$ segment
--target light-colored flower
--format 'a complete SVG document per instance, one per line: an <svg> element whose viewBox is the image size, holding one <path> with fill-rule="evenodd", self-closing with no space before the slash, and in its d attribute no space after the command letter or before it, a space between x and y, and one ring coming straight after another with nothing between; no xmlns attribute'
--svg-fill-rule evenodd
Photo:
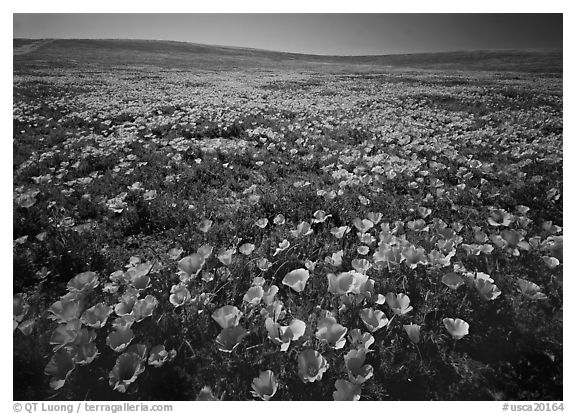
<svg viewBox="0 0 576 414"><path fill-rule="evenodd" d="M239 248L240 253L244 254L244 255L248 256L254 251L255 247L255 245L251 243L243 243Z"/></svg>
<svg viewBox="0 0 576 414"><path fill-rule="evenodd" d="M352 346L357 349L364 349L370 353L369 348L375 341L374 337L368 332L362 333L360 329L355 328L355 329L350 330L348 337Z"/></svg>
<svg viewBox="0 0 576 414"><path fill-rule="evenodd" d="M265 320L265 326L268 332L268 336L273 342L281 345L281 351L287 351L291 342L297 340L304 335L306 328L306 323L294 317L288 326L283 326L276 322L279 315L278 308L276 308L273 315Z"/></svg>
<svg viewBox="0 0 576 414"><path fill-rule="evenodd" d="M325 358L318 352L312 349L304 349L298 356L298 372L299 376L304 383L319 381L321 380L323 375L327 370L329 366Z"/></svg>
<svg viewBox="0 0 576 414"><path fill-rule="evenodd" d="M128 347L134 338L134 334L130 327L126 327L124 328L118 328L113 331L108 335L106 339L106 343L110 348L116 352L121 352Z"/></svg>
<svg viewBox="0 0 576 414"><path fill-rule="evenodd" d="M521 292L523 296L533 300L542 300L547 299L547 296L541 292L541 287L538 285L526 279L518 278L517 282Z"/></svg>
<svg viewBox="0 0 576 414"><path fill-rule="evenodd" d="M306 285L306 283L310 276L310 274L308 270L304 268L300 268L291 271L285 275L283 279L282 284L288 286L298 293L303 291Z"/></svg>
<svg viewBox="0 0 576 414"><path fill-rule="evenodd" d="M138 300L135 302L132 311L136 322L139 322L148 317L152 316L153 312L157 305L158 301L155 297L151 295L147 295L144 299Z"/></svg>
<svg viewBox="0 0 576 414"><path fill-rule="evenodd" d="M474 284L481 298L486 301L490 301L495 299L500 296L501 292L496 285L487 280L483 279L478 279L478 278L474 280Z"/></svg>
<svg viewBox="0 0 576 414"><path fill-rule="evenodd" d="M354 271L350 271L348 272L344 272L337 275L330 273L327 275L328 281L328 291L335 295L345 295L349 293L359 294L363 285L365 285L368 280L368 276L364 274Z"/></svg>
<svg viewBox="0 0 576 414"><path fill-rule="evenodd" d="M182 306L186 304L191 300L191 296L190 292L185 285L181 284L171 286L169 299L170 303L175 307Z"/></svg>
<svg viewBox="0 0 576 414"><path fill-rule="evenodd" d="M157 367L161 367L165 363L170 361L174 359L176 355L176 350L167 351L164 345L157 345L150 350L150 354L148 358L148 364Z"/></svg>
<svg viewBox="0 0 576 414"><path fill-rule="evenodd" d="M77 275L67 282L67 288L70 292L77 293L86 293L92 290L99 285L98 277L96 273L88 271L89 272L84 272Z"/></svg>
<svg viewBox="0 0 576 414"><path fill-rule="evenodd" d="M252 305L258 305L262 299L264 295L264 289L260 286L251 286L246 293L243 298L243 301L248 303Z"/></svg>
<svg viewBox="0 0 576 414"><path fill-rule="evenodd" d="M454 319L452 318L444 318L443 323L445 327L450 334L455 340L459 340L465 336L469 333L469 324L463 320L458 318Z"/></svg>
<svg viewBox="0 0 576 414"><path fill-rule="evenodd" d="M383 312L379 310L375 310L371 308L367 308L360 310L360 316L368 330L372 333L386 326L389 321L386 316Z"/></svg>
<svg viewBox="0 0 576 414"><path fill-rule="evenodd" d="M54 320L59 323L66 323L79 318L82 309L82 305L80 300L76 298L72 298L67 299L63 299L55 302L49 309L50 314L49 318Z"/></svg>
<svg viewBox="0 0 576 414"><path fill-rule="evenodd" d="M262 399L267 401L271 399L275 394L278 388L278 382L274 374L271 370L267 370L260 373L259 377L254 378L252 383L252 387L253 391L250 391L254 397L258 397Z"/></svg>
<svg viewBox="0 0 576 414"><path fill-rule="evenodd" d="M189 276L192 277L196 277L204 265L205 261L205 257L197 253L192 253L192 254L181 259L178 263L178 268Z"/></svg>
<svg viewBox="0 0 576 414"><path fill-rule="evenodd" d="M127 352L118 357L112 370L109 374L109 383L112 388L122 393L125 393L129 385L136 381L139 375L145 370L145 366L140 356L132 352Z"/></svg>
<svg viewBox="0 0 576 414"><path fill-rule="evenodd" d="M465 283L462 277L456 273L452 272L451 272L444 275L443 275L442 279L442 283L449 287L449 288L453 290L456 290Z"/></svg>
<svg viewBox="0 0 576 414"><path fill-rule="evenodd" d="M316 338L326 343L331 347L335 349L339 349L343 348L346 342L345 336L347 332L347 328L337 323L333 317L328 317L319 319L317 326Z"/></svg>
<svg viewBox="0 0 576 414"><path fill-rule="evenodd" d="M361 385L350 382L342 379L337 379L335 385L336 391L333 392L333 397L334 401L359 401L361 394Z"/></svg>
<svg viewBox="0 0 576 414"><path fill-rule="evenodd" d="M239 344L244 337L248 335L249 332L241 326L234 326L223 329L216 339L216 343L218 350L228 353L232 352Z"/></svg>
<svg viewBox="0 0 576 414"><path fill-rule="evenodd" d="M242 315L243 315L241 311L236 307L231 305L226 305L217 309L213 312L212 317L223 329L231 327L237 326Z"/></svg>
<svg viewBox="0 0 576 414"><path fill-rule="evenodd" d="M352 383L358 384L362 384L373 376L373 367L368 364L364 364L367 352L365 349L354 349L345 354L344 357L345 365L348 372L349 378Z"/></svg>
<svg viewBox="0 0 576 414"><path fill-rule="evenodd" d="M407 325L403 325L403 327L411 341L416 344L420 342L420 326L412 323Z"/></svg>
<svg viewBox="0 0 576 414"><path fill-rule="evenodd" d="M396 294L390 292L386 294L386 302L389 307L395 314L400 316L409 312L414 308L410 304L410 300L408 296L402 293Z"/></svg>
<svg viewBox="0 0 576 414"><path fill-rule="evenodd" d="M55 390L59 389L64 385L66 380L75 367L71 352L64 348L57 351L51 358L45 368L44 373L50 377L50 387Z"/></svg>
<svg viewBox="0 0 576 414"><path fill-rule="evenodd" d="M80 319L83 324L90 327L95 328L100 328L105 326L109 316L113 311L111 307L106 305L102 302L101 302L86 310L82 315Z"/></svg>

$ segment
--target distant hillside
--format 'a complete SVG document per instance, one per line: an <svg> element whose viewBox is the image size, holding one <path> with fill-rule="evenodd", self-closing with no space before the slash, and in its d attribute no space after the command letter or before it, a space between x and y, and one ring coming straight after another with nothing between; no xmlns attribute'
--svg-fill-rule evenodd
<svg viewBox="0 0 576 414"><path fill-rule="evenodd" d="M367 71L400 68L443 70L508 71L554 73L562 73L562 50L523 50L466 51L456 52L363 56L325 56L278 52L254 49L216 46L170 41L140 40L110 40L46 39L42 40L14 39L14 68L29 64L63 66L91 63L102 65L150 65L170 68L229 69L264 68L319 69L331 71Z"/></svg>

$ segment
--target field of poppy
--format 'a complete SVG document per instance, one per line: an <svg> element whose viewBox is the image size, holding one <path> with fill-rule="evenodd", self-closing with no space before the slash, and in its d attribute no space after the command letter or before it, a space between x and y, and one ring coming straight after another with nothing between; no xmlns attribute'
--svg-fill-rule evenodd
<svg viewBox="0 0 576 414"><path fill-rule="evenodd" d="M88 65L84 60L49 62L20 56L15 61L13 123L13 320L14 400L250 400L562 400L562 268L563 224L562 201L562 73L465 71L333 66L221 67L212 70L206 61L192 69L112 62Z"/></svg>

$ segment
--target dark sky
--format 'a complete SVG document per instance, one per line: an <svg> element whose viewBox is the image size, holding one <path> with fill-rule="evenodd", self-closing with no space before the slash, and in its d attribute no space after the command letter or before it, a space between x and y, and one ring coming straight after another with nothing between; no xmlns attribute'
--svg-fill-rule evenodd
<svg viewBox="0 0 576 414"><path fill-rule="evenodd" d="M236 46L302 53L351 55L407 53L483 49L537 48L562 48L563 14L13 14L14 29L13 34L15 38L110 38L175 40L217 45Z"/></svg>

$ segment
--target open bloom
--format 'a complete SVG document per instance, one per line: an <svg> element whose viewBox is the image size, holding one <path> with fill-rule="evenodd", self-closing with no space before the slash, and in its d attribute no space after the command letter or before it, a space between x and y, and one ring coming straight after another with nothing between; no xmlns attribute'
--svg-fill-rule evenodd
<svg viewBox="0 0 576 414"><path fill-rule="evenodd" d="M407 313L414 308L408 304L410 304L410 300L408 296L402 293L396 295L396 294L390 292L386 294L386 302L392 311L397 315L403 315Z"/></svg>
<svg viewBox="0 0 576 414"><path fill-rule="evenodd" d="M148 364L157 367L161 367L165 363L174 359L176 355L176 350L167 351L164 345L157 345L150 350L150 354L148 358Z"/></svg>
<svg viewBox="0 0 576 414"><path fill-rule="evenodd" d="M312 221L314 223L322 223L332 216L331 214L326 214L326 212L322 210L316 210L318 211L314 212L313 217L314 217Z"/></svg>
<svg viewBox="0 0 576 414"><path fill-rule="evenodd" d="M82 308L80 300L75 298L71 298L67 299L64 299L57 301L50 307L49 311L52 315L48 316L52 319L59 323L66 323L79 318Z"/></svg>
<svg viewBox="0 0 576 414"><path fill-rule="evenodd" d="M127 348L134 338L134 334L130 327L123 328L118 328L110 333L107 337L106 340L107 345L116 352L120 352Z"/></svg>
<svg viewBox="0 0 576 414"><path fill-rule="evenodd" d="M304 335L306 328L306 323L294 317L288 326L283 326L276 322L273 318L268 318L265 320L265 324L268 334L268 336L273 342L281 345L281 351L287 351L292 340L297 340Z"/></svg>
<svg viewBox="0 0 576 414"><path fill-rule="evenodd" d="M542 300L547 298L547 296L541 292L541 287L533 282L523 279L519 278L517 281L519 287L522 294L526 297L533 300Z"/></svg>
<svg viewBox="0 0 576 414"><path fill-rule="evenodd" d="M55 351L65 346L74 342L77 336L81 326L80 320L76 319L66 323L60 324L57 327L53 332L50 338L50 345L53 345Z"/></svg>
<svg viewBox="0 0 576 414"><path fill-rule="evenodd" d="M112 312L112 308L106 305L102 302L101 302L88 309L82 314L81 319L82 323L87 326L94 328L100 328L105 326L109 316Z"/></svg>
<svg viewBox="0 0 576 414"><path fill-rule="evenodd" d="M240 318L243 314L239 309L234 306L230 305L226 305L217 309L213 312L212 317L223 329L236 326L238 325Z"/></svg>
<svg viewBox="0 0 576 414"><path fill-rule="evenodd" d="M468 334L469 330L469 324L463 320L458 318L455 319L451 318L444 318L443 323L445 327L450 334L455 340L459 340Z"/></svg>
<svg viewBox="0 0 576 414"><path fill-rule="evenodd" d="M132 352L128 352L119 356L116 361L115 365L109 375L109 383L112 388L122 393L126 392L129 385L136 381L137 377L146 369L140 356Z"/></svg>
<svg viewBox="0 0 576 414"><path fill-rule="evenodd" d="M453 290L457 290L458 288L464 284L464 282L463 278L459 275L456 273L453 272L443 275L442 279L442 283L449 287L449 288Z"/></svg>
<svg viewBox="0 0 576 414"><path fill-rule="evenodd" d="M299 268L291 271L292 272L287 273L283 279L282 283L287 286L288 286L297 292L302 292L306 285L307 280L309 279L310 275L309 271L303 268Z"/></svg>
<svg viewBox="0 0 576 414"><path fill-rule="evenodd" d="M278 383L276 378L274 374L271 370L267 370L260 373L259 377L253 379L252 386L253 391L250 391L254 397L258 397L262 399L267 401L271 399L275 394L278 387Z"/></svg>
<svg viewBox="0 0 576 414"><path fill-rule="evenodd" d="M239 344L244 337L248 335L249 332L241 326L234 326L223 329L216 339L217 348L223 352L229 353L233 351Z"/></svg>
<svg viewBox="0 0 576 414"><path fill-rule="evenodd" d="M254 251L255 247L255 245L250 243L243 243L239 248L240 253L244 254L244 255L248 256Z"/></svg>
<svg viewBox="0 0 576 414"><path fill-rule="evenodd" d="M359 294L363 285L367 282L369 276L355 271L350 271L348 272L344 272L337 275L330 273L327 275L328 281L328 291L333 294L338 295L344 295L350 293Z"/></svg>
<svg viewBox="0 0 576 414"><path fill-rule="evenodd" d="M313 382L321 380L324 373L329 367L329 366L325 358L318 352L312 349L304 349L298 356L298 372L299 376L304 383Z"/></svg>
<svg viewBox="0 0 576 414"><path fill-rule="evenodd" d="M313 233L313 230L308 222L303 221L299 224L295 230L290 230L291 235L296 238L301 237L303 237L309 235Z"/></svg>
<svg viewBox="0 0 576 414"><path fill-rule="evenodd" d="M178 307L184 305L190 301L191 295L189 291L185 285L180 284L178 285L173 285L171 288L171 293L169 299L170 303L175 307Z"/></svg>
<svg viewBox="0 0 576 414"><path fill-rule="evenodd" d="M205 259L203 255L196 253L194 253L181 259L178 263L178 268L183 272L189 277L196 277L204 265Z"/></svg>
<svg viewBox="0 0 576 414"><path fill-rule="evenodd" d="M489 224L493 226L509 226L512 220L512 215L504 210L502 209L494 209L490 211L490 216L488 219Z"/></svg>
<svg viewBox="0 0 576 414"><path fill-rule="evenodd" d="M13 300L13 320L19 323L23 320L27 313L29 309L29 306L23 299L20 295L14 295Z"/></svg>
<svg viewBox="0 0 576 414"><path fill-rule="evenodd" d="M262 299L264 295L264 289L260 286L251 286L246 293L243 298L243 302L244 301L252 305L256 305L259 304Z"/></svg>
<svg viewBox="0 0 576 414"><path fill-rule="evenodd" d="M70 292L79 293L86 293L92 290L99 285L97 274L94 272L87 271L89 272L84 272L77 275L67 282L67 288Z"/></svg>
<svg viewBox="0 0 576 414"><path fill-rule="evenodd" d="M357 384L341 379L337 379L335 385L336 391L333 392L334 401L359 401L361 394L361 385Z"/></svg>
<svg viewBox="0 0 576 414"><path fill-rule="evenodd" d="M375 342L374 338L371 334L367 332L363 333L358 329L356 328L349 331L349 339L352 346L357 349L366 349L369 353L369 347Z"/></svg>
<svg viewBox="0 0 576 414"><path fill-rule="evenodd" d="M318 320L318 329L316 333L316 338L326 343L331 347L335 349L340 349L344 347L346 340L345 336L347 332L347 328L337 323L333 317L328 317Z"/></svg>
<svg viewBox="0 0 576 414"><path fill-rule="evenodd" d="M489 281L484 279L478 279L478 278L474 280L474 284L480 296L483 300L488 301L496 299L501 293L497 286Z"/></svg>
<svg viewBox="0 0 576 414"><path fill-rule="evenodd" d="M92 363L99 354L97 347L94 341L96 337L96 332L85 328L82 328L78 333L77 337L74 341L73 354L74 354L73 359L76 364L81 365L86 365Z"/></svg>
<svg viewBox="0 0 576 414"><path fill-rule="evenodd" d="M365 308L360 311L360 316L365 325L370 332L374 332L383 327L387 325L389 321L383 312L379 310L375 310L371 308Z"/></svg>
<svg viewBox="0 0 576 414"><path fill-rule="evenodd" d="M70 373L74 370L75 366L72 356L69 350L65 349L59 349L51 358L46 366L44 371L46 375L50 376L50 387L55 390L59 389L64 385L66 380Z"/></svg>
<svg viewBox="0 0 576 414"><path fill-rule="evenodd" d="M154 310L158 303L158 301L155 297L151 295L147 295L144 299L139 300L135 302L132 311L136 322L139 322L148 317L152 315Z"/></svg>
<svg viewBox="0 0 576 414"><path fill-rule="evenodd" d="M353 349L348 352L344 357L345 364L347 369L350 381L356 384L362 384L373 376L373 367L368 364L364 364L367 353L365 349L359 349L355 350Z"/></svg>

